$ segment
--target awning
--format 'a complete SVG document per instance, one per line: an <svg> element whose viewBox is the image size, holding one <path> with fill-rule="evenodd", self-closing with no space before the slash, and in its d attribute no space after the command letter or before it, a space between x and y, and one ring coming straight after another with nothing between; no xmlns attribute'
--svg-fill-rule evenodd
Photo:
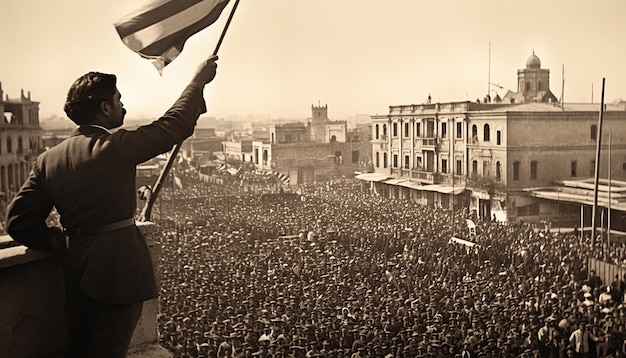
<svg viewBox="0 0 626 358"><path fill-rule="evenodd" d="M450 194L457 195L463 193L465 190L465 186L453 186L436 184L433 184L429 185L425 185L420 188L420 190L431 191L437 192L445 194Z"/></svg>
<svg viewBox="0 0 626 358"><path fill-rule="evenodd" d="M392 185L397 185L404 182L408 181L407 179L403 178L392 178L384 181L384 183Z"/></svg>
<svg viewBox="0 0 626 358"><path fill-rule="evenodd" d="M362 173L364 174L359 174L355 176L356 179L375 182L379 182L389 178L389 175L385 174L375 173Z"/></svg>
<svg viewBox="0 0 626 358"><path fill-rule="evenodd" d="M549 187L531 188L523 189L532 196L553 201L567 202L585 205L593 206L594 202L593 190L579 188L555 186ZM616 193L611 196L611 207L613 210L626 211L626 202L624 202L623 196ZM602 207L608 208L608 196L606 192L600 194L599 192L597 204Z"/></svg>
<svg viewBox="0 0 626 358"><path fill-rule="evenodd" d="M405 181L401 183L398 184L398 185L409 188L414 189L420 190L423 186L421 183L412 181L408 180L410 181Z"/></svg>

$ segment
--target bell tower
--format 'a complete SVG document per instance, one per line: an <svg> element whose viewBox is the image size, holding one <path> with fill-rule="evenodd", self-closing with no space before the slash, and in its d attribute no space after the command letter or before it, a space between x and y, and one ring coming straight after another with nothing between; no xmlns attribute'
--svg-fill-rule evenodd
<svg viewBox="0 0 626 358"><path fill-rule="evenodd" d="M549 82L550 78L549 69L541 69L541 62L538 56L536 56L533 49L532 55L527 60L525 69L518 70L518 93L522 94L525 102L542 102L545 94L550 93Z"/></svg>

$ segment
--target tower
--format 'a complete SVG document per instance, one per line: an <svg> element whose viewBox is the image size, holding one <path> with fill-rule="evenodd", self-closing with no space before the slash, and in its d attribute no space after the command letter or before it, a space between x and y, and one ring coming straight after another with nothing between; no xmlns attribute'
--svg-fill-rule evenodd
<svg viewBox="0 0 626 358"><path fill-rule="evenodd" d="M312 118L313 122L324 122L329 120L328 115L328 109L327 105L322 106L318 105L319 106L312 105Z"/></svg>
<svg viewBox="0 0 626 358"><path fill-rule="evenodd" d="M525 69L518 70L518 87L517 92L523 95L524 98L524 102L549 102L556 99L549 89L549 81L550 77L549 70L541 68L541 62L538 56L537 57L533 51L532 55L527 59Z"/></svg>

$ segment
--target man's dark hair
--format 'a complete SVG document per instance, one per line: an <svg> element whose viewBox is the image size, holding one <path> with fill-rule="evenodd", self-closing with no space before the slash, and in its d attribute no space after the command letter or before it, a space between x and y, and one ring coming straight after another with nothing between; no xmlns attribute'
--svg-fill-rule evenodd
<svg viewBox="0 0 626 358"><path fill-rule="evenodd" d="M102 101L106 101L111 103L116 90L116 76L112 74L107 74L96 72L89 72L76 80L72 85L68 92L64 110L68 117L77 125L86 124L92 121L95 116L100 111L99 107Z"/></svg>

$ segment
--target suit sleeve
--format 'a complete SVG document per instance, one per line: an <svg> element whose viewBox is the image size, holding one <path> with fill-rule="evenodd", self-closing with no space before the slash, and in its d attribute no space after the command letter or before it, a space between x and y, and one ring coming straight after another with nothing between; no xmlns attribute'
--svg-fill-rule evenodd
<svg viewBox="0 0 626 358"><path fill-rule="evenodd" d="M133 131L120 130L111 136L120 154L130 162L137 164L144 162L158 155L168 151L176 144L180 143L193 134L197 120L201 114L206 112L206 107L201 87L194 84L189 84L176 102L162 117L148 125L142 126Z"/></svg>
<svg viewBox="0 0 626 358"><path fill-rule="evenodd" d="M56 244L62 237L62 233L60 229L56 227L47 227L46 220L53 207L52 199L42 187L38 167L36 164L31 171L28 178L17 194L7 208L7 232L12 239L30 248L40 250L52 250L56 248Z"/></svg>

